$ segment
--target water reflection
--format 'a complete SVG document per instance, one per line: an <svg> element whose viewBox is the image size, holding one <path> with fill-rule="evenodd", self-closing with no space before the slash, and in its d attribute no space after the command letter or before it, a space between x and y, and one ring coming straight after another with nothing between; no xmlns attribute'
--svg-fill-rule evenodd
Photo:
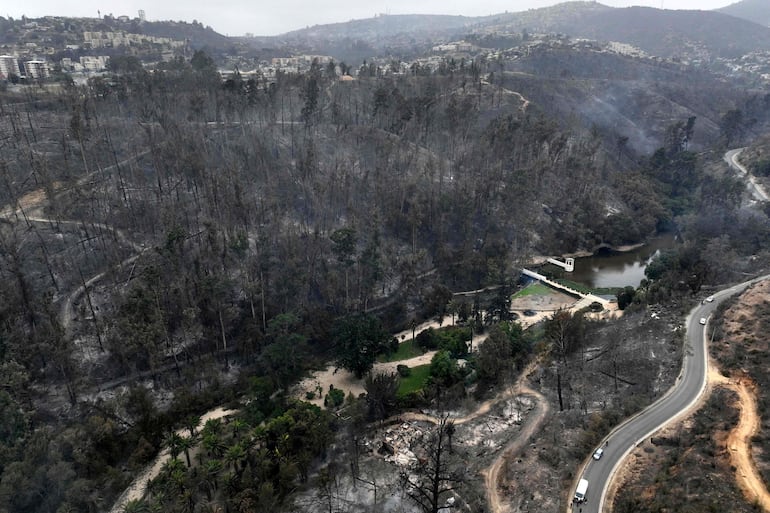
<svg viewBox="0 0 770 513"><path fill-rule="evenodd" d="M638 286L645 277L644 272L647 264L659 251L673 247L676 243L673 235L663 235L653 239L646 245L634 251L623 253L605 253L589 257L575 259L575 271L571 273L565 273L564 277L571 280L594 288L611 287Z"/></svg>

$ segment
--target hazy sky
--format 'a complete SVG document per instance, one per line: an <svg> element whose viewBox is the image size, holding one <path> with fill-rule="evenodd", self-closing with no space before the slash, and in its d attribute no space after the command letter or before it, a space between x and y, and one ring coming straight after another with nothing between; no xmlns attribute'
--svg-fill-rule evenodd
<svg viewBox="0 0 770 513"><path fill-rule="evenodd" d="M0 16L19 18L23 15L33 18L48 15L91 17L108 14L136 17L139 9L145 9L147 21L168 20L198 21L226 35L235 36L250 33L257 35L273 35L308 26L371 17L378 13L403 14L421 13L475 16L500 13L507 10L512 12L558 4L560 0L425 0L418 2L410 0L176 0L34 0L29 3L10 0L0 7ZM641 5L669 9L715 9L731 4L738 0L602 0L603 4L615 7Z"/></svg>

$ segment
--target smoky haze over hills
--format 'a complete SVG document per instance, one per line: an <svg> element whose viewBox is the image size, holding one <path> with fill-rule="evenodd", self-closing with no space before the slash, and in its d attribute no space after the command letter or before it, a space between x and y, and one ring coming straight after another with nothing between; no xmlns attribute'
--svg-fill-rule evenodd
<svg viewBox="0 0 770 513"><path fill-rule="evenodd" d="M711 57L735 58L751 51L770 49L770 28L748 20L765 20L760 13L768 10L767 2L756 1L756 5L751 2L743 2L721 12L703 11L663 10L645 7L614 8L593 2L569 2L546 8L482 17L415 15L387 16L328 25L322 25L292 32L272 38L257 38L263 44L286 42L306 44L321 51L337 49L341 43L370 46L372 50L411 47L476 35L522 32L539 33L559 33L574 37L623 42L636 46L650 54L666 58L694 54ZM734 17L739 11L748 13L745 20Z"/></svg>
<svg viewBox="0 0 770 513"><path fill-rule="evenodd" d="M766 26L770 26L770 3L766 0L743 0L716 10L719 12L736 17L745 19Z"/></svg>
<svg viewBox="0 0 770 513"><path fill-rule="evenodd" d="M706 327L720 333L718 304L734 283L770 272L770 208L755 185L722 161L736 158L770 187L770 148L745 148L770 131L770 61L768 28L723 13L608 7L599 3L573 2L546 9L477 18L450 16L390 16L311 28L275 38L227 38L202 23L152 22L113 17L0 20L0 54L7 80L0 76L0 482L0 513L233 511L382 513L414 511L531 511L561 513L587 460L608 470L628 445L613 437L601 462L589 459L621 423L682 380L681 363L694 344L693 329L682 322L713 311ZM614 511L722 511L754 513L757 505L738 488L730 441L713 430L740 426L725 394L718 407L635 449L639 462L663 466L629 474L650 479L638 491L619 486ZM756 347L770 314L736 311L742 346L717 336L713 344L729 348L736 375L724 378L764 394L769 351ZM645 268L612 288L592 289L589 281L542 261L548 256L577 258L616 250ZM522 266L562 282L570 293L524 284ZM764 429L752 441L770 440L767 397L758 396ZM676 456L695 455L690 474L669 471ZM590 507L602 502L600 479L591 477ZM652 260L635 248L666 239ZM431 504L408 504L431 484ZM759 470L770 468L770 453L754 452Z"/></svg>

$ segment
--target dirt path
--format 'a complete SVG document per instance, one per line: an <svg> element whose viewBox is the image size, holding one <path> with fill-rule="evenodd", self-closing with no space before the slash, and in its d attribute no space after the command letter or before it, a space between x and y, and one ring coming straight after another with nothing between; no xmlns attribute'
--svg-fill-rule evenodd
<svg viewBox="0 0 770 513"><path fill-rule="evenodd" d="M356 379L352 373L342 368L338 368L334 363L329 363L326 369L316 371L298 383L293 389L292 396L322 407L324 396L332 386L343 391L346 395L351 393L356 397L365 392L363 379ZM574 308L577 303L574 298L558 292L554 292L545 297L528 296L514 301L510 309L519 314L518 322L524 329L551 316L560 308ZM407 360L375 363L372 372L377 373L395 373L398 365L405 365L411 368L422 365L429 364L436 351L431 351ZM435 320L429 320L415 327L414 334L416 335L429 328L435 329L452 325L451 317L447 317L442 324ZM392 335L401 343L412 340L412 330L408 329ZM477 350L479 346L489 335L486 333L473 335L472 343L473 351ZM534 310L534 315L524 316L523 310ZM608 310L599 315L617 315L612 311ZM306 397L310 391L315 395L311 400ZM492 403L500 399L495 397Z"/></svg>
<svg viewBox="0 0 770 513"><path fill-rule="evenodd" d="M85 229L94 229L105 230L112 233L115 239L132 248L136 254L120 262L117 267L125 266L134 262L147 249L142 245L136 243L130 239L120 230L104 223L69 220L60 220L43 217L42 209L51 201L45 190L41 188L26 194L17 200L16 204L7 206L0 212L0 216L10 220L23 221L27 223L39 223L55 225L71 225ZM66 332L75 316L72 306L85 291L89 287L103 278L109 271L105 271L90 278L68 295L62 305L60 313L60 321L63 328ZM76 186L81 185L98 173L104 173L151 153L146 151L104 168L95 170L76 180ZM54 184L54 189L57 193L66 189L58 182Z"/></svg>
<svg viewBox="0 0 770 513"><path fill-rule="evenodd" d="M17 219L20 215L24 216L26 212L39 208L46 203L46 194L43 189L39 189L26 194L18 200L15 206L11 205L7 206L0 212L0 216L9 219L13 216Z"/></svg>
<svg viewBox="0 0 770 513"><path fill-rule="evenodd" d="M715 386L721 386L734 391L738 396L740 415L738 424L728 435L727 445L731 463L736 469L736 481L749 503L757 503L765 512L770 512L770 493L766 487L762 478L754 463L751 453L751 441L754 435L759 431L761 420L758 411L756 396L756 386L751 380L744 378L735 380L727 378L714 369L709 372L708 380Z"/></svg>
<svg viewBox="0 0 770 513"><path fill-rule="evenodd" d="M102 223L85 223L78 221L57 221L45 218L37 217L26 217L27 221L40 223L62 225L72 225L79 227L104 230L112 233L116 239L129 246L135 251L134 255L125 259L114 267L121 268L127 266L135 261L143 254L146 249L143 245L138 244L128 239L122 231ZM101 280L108 274L109 270L98 274L90 278L68 295L62 305L60 313L60 321L63 328L66 332L70 326L72 321L75 317L73 306L85 292L88 287Z"/></svg>
<svg viewBox="0 0 770 513"><path fill-rule="evenodd" d="M164 449L158 456L153 463L149 465L138 475L130 486L120 496L109 511L109 513L123 513L127 503L133 500L141 500L146 493L149 482L157 476L162 469L164 464L171 458L167 449ZM233 415L237 411L218 408L209 412L202 416L197 428L198 431L205 425L206 421L225 417ZM176 431L181 436L187 435L187 428Z"/></svg>
<svg viewBox="0 0 770 513"><path fill-rule="evenodd" d="M523 395L532 397L536 405L535 409L528 417L519 434L504 447L489 467L481 472L484 478L486 493L490 513L503 513L507 510L498 490L500 472L508 459L523 449L533 435L542 425L549 411L549 404L542 395L525 384L525 380L536 367L536 363L532 362L522 373L514 387L507 388L499 393L495 397L481 403L475 411L465 416L450 419L457 425L464 424L487 414L493 405L514 396ZM394 419L420 421L437 424L441 420L434 416L421 413L408 412L392 418Z"/></svg>
<svg viewBox="0 0 770 513"><path fill-rule="evenodd" d="M521 104L519 108L521 112L526 112L526 111L530 104L530 101L526 98L519 92L510 90L510 89L500 87L499 89L506 95L512 96L516 96L520 100ZM482 80L481 83L487 86L491 86L492 84L486 80Z"/></svg>
<svg viewBox="0 0 770 513"><path fill-rule="evenodd" d="M467 423L488 413L493 405L510 397L518 395L525 395L534 398L536 407L517 437L504 448L488 469L481 472L485 480L486 494L492 513L503 513L502 501L497 486L500 471L508 457L524 448L533 434L542 424L549 410L547 402L543 396L525 385L524 381L534 367L532 363L522 374L514 387L507 388L499 393L493 398L481 403L475 411L463 417L453 418L455 424ZM168 450L164 449L152 464L148 465L135 479L114 504L108 513L122 513L127 503L133 500L140 500L145 496L149 482L157 476L170 458ZM198 426L199 431L207 420L226 417L235 414L238 410L226 410L220 407L207 413L202 417ZM423 421L436 424L441 420L434 416L418 413L408 412L393 419ZM181 429L176 432L181 436L186 435L186 429Z"/></svg>
<svg viewBox="0 0 770 513"><path fill-rule="evenodd" d="M505 513L507 509L498 489L498 485L502 468L507 460L525 448L533 434L541 427L549 410L548 403L542 395L528 387L519 384L516 389L516 394L532 397L535 401L536 406L533 412L528 416L527 421L518 435L506 445L489 467L481 472L484 479L486 495L490 513ZM509 393L503 393L495 398L482 403L477 410L467 416L452 419L455 424L462 424L476 419L488 413L491 406L513 394ZM440 420L434 416L418 413L406 413L396 417L402 420L422 421L437 424Z"/></svg>
<svg viewBox="0 0 770 513"><path fill-rule="evenodd" d="M300 399L322 407L324 397L332 385L336 389L343 390L346 395L350 393L357 397L365 392L364 385L365 380L356 378L351 372L330 362L326 369L313 372L310 376L300 381L293 389L292 395ZM381 362L375 363L372 369L372 373L396 373L398 365L405 365L411 368L422 365L429 364L437 351L430 351L409 359L390 362ZM413 333L418 334L429 328L437 329L443 325L434 320L419 324ZM392 336L401 342L412 340L412 329L396 333ZM486 339L487 333L472 336L472 344L474 349ZM313 391L314 395L313 399L308 399L306 394ZM451 325L451 318L448 322L444 322L443 326Z"/></svg>
<svg viewBox="0 0 770 513"><path fill-rule="evenodd" d="M488 468L482 472L485 480L486 495L491 513L502 513L507 511L499 492L498 487L500 473L506 461L525 447L533 435L542 425L549 410L548 403L542 395L526 386L522 386L520 390L522 395L528 395L535 398L536 407L532 414L528 416L527 422L517 437L508 444Z"/></svg>

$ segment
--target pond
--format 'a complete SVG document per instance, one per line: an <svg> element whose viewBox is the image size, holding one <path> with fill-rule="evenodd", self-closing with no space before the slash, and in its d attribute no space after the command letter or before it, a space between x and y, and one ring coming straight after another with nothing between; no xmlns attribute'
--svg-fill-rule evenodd
<svg viewBox="0 0 770 513"><path fill-rule="evenodd" d="M564 278L595 288L632 286L636 288L645 277L644 270L652 258L660 251L674 247L677 243L673 234L664 234L650 240L648 244L632 251L622 253L618 252L604 251L597 255L575 259L575 270L571 273L564 273Z"/></svg>

